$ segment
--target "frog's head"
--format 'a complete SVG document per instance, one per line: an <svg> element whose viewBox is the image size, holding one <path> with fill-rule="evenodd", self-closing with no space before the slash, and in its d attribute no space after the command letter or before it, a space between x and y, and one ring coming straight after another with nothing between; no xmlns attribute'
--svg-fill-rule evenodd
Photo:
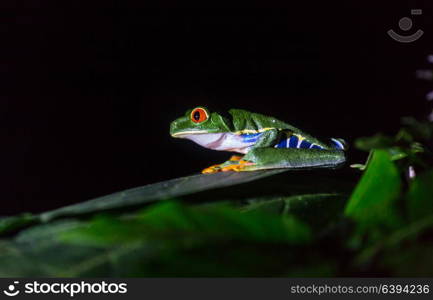
<svg viewBox="0 0 433 300"><path fill-rule="evenodd" d="M177 119L171 123L170 128L170 133L172 137L183 138L187 138L191 139L192 136L207 134L211 134L226 133L230 131L229 122L226 118L222 116L215 112L211 113L204 107L198 107L187 111L185 115Z"/></svg>

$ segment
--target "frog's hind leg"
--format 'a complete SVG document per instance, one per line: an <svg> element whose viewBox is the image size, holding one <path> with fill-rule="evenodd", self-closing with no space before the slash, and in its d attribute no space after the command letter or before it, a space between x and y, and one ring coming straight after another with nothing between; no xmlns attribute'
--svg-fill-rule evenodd
<svg viewBox="0 0 433 300"><path fill-rule="evenodd" d="M268 148L256 148L247 153L243 158L243 160L253 162L253 164L245 166L242 171L253 171L267 169L276 169L280 168L289 169L300 169L323 168L336 168L344 164L346 159L344 151L337 150L315 149L290 149Z"/></svg>
<svg viewBox="0 0 433 300"><path fill-rule="evenodd" d="M229 160L221 164L219 164L213 165L203 170L202 173L205 174L221 172L232 171L243 171L244 168L253 164L253 163L248 161L242 160L243 156L233 155Z"/></svg>

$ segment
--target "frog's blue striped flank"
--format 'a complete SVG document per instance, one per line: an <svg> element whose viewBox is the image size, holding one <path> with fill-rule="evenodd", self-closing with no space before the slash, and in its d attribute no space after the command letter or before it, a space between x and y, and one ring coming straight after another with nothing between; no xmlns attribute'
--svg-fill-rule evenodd
<svg viewBox="0 0 433 300"><path fill-rule="evenodd" d="M322 149L324 148L320 146L310 142L305 139L304 139L300 141L299 137L296 135L291 135L287 138L284 138L280 140L278 144L275 145L275 148L293 148L314 149Z"/></svg>
<svg viewBox="0 0 433 300"><path fill-rule="evenodd" d="M306 140L302 140L302 141L299 146L299 148L309 149L312 144Z"/></svg>
<svg viewBox="0 0 433 300"><path fill-rule="evenodd" d="M298 142L299 140L297 136L296 135L292 135L288 140L289 140L289 144L288 148L297 148L298 146Z"/></svg>
<svg viewBox="0 0 433 300"><path fill-rule="evenodd" d="M293 134L287 136L287 138L283 138L273 147L278 148L288 148L309 149L324 149L323 147L316 144L312 143L300 136ZM260 137L264 133L260 132L259 133L255 133L241 134L243 144L244 143L256 143ZM340 150L346 150L345 142L341 139L331 138L331 144L333 148Z"/></svg>
<svg viewBox="0 0 433 300"><path fill-rule="evenodd" d="M288 139L284 138L274 147L277 148L287 148L287 140Z"/></svg>

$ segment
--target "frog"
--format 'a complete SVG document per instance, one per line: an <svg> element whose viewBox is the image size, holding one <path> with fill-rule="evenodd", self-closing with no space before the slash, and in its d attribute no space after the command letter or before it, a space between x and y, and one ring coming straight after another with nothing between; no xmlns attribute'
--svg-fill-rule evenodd
<svg viewBox="0 0 433 300"><path fill-rule="evenodd" d="M235 152L228 160L222 163L212 165L202 170L202 174L209 174L228 171L241 172L274 169L307 169L324 168L335 169L341 167L346 161L347 144L342 138L331 138L327 141L323 141L285 122L273 117L240 109L230 109L227 114L212 112L202 105L189 110L181 117L170 123L170 135L175 138L188 139L205 148L220 151Z"/></svg>

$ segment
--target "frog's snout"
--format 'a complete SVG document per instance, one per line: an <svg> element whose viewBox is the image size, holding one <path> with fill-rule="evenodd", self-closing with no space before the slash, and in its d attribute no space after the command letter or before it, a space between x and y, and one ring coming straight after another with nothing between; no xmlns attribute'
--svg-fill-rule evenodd
<svg viewBox="0 0 433 300"><path fill-rule="evenodd" d="M170 134L172 137L176 137L173 135L175 135L176 129L178 126L177 127L177 123L178 122L174 121L170 123Z"/></svg>

